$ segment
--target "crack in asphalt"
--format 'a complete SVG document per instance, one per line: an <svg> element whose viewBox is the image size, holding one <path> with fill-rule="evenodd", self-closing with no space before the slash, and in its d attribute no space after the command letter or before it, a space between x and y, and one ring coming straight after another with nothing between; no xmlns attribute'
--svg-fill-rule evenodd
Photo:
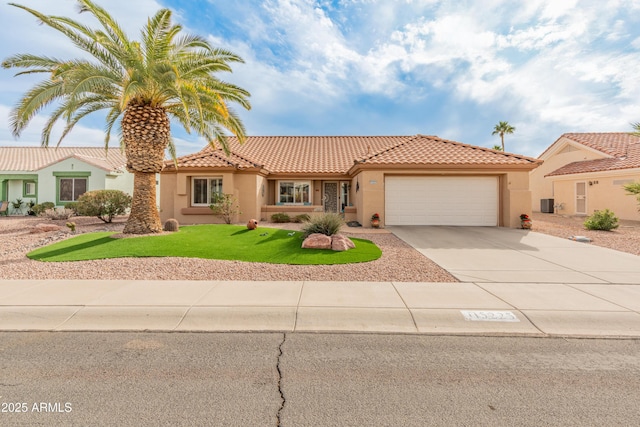
<svg viewBox="0 0 640 427"><path fill-rule="evenodd" d="M281 425L281 415L283 410L286 403L286 399L283 392L282 385L282 379L283 377L281 367L281 360L283 353L282 348L286 340L286 333L283 333L283 337L281 342L278 347L278 354L277 358L276 369L278 373L278 391L280 395L281 403L279 408L277 412L277 426L280 427Z"/></svg>

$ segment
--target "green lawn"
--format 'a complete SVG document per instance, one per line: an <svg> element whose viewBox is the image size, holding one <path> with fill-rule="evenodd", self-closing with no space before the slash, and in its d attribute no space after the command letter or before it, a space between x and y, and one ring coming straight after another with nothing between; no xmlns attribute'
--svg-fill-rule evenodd
<svg viewBox="0 0 640 427"><path fill-rule="evenodd" d="M289 236L292 231L272 228L259 228L255 230L248 230L245 226L223 225L199 225L181 227L178 232L163 235L116 239L109 237L115 233L107 232L87 233L37 249L27 254L30 259L45 261L74 261L129 257L182 257L282 264L314 265L323 264L343 264L373 261L381 256L381 250L370 241L361 239L352 239L357 248L342 252L327 250L301 249L301 231Z"/></svg>

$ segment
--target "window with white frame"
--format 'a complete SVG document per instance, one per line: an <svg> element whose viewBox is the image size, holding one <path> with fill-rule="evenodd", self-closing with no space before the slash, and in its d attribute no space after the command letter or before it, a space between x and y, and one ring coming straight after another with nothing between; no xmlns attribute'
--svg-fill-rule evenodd
<svg viewBox="0 0 640 427"><path fill-rule="evenodd" d="M279 184L278 199L278 203L283 204L311 204L311 183L308 181L280 181Z"/></svg>
<svg viewBox="0 0 640 427"><path fill-rule="evenodd" d="M192 177L192 206L208 206L215 202L216 196L222 194L222 178L198 177Z"/></svg>

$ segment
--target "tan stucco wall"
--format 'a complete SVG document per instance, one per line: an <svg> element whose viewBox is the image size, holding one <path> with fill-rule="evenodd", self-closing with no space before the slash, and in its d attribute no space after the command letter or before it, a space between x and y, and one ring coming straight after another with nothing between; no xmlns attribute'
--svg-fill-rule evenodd
<svg viewBox="0 0 640 427"><path fill-rule="evenodd" d="M356 194L357 221L364 227L371 228L370 220L372 215L377 212L380 216L380 225L384 227L385 198L384 171L363 171L358 175L359 190Z"/></svg>
<svg viewBox="0 0 640 427"><path fill-rule="evenodd" d="M509 172L500 177L501 205L501 225L505 227L516 228L520 227L520 214L531 214L532 210L531 199L531 192L529 186L529 172Z"/></svg>
<svg viewBox="0 0 640 427"><path fill-rule="evenodd" d="M606 157L605 155L594 150L590 150L583 146L568 139L563 137L556 141L549 151L540 158L545 161L542 165L530 172L530 181L532 204L532 209L536 212L540 212L540 200L545 199L554 198L553 177L549 177L545 178L546 175L570 163L578 161L597 159ZM568 151L566 147L570 147L569 150L574 149L576 151Z"/></svg>
<svg viewBox="0 0 640 427"><path fill-rule="evenodd" d="M623 182L629 182L640 181L640 172L633 174L625 174L619 172L615 174L610 172L606 175L601 174L582 174L581 178L571 177L556 177L554 184L554 203L563 205L563 209L556 211L560 214L576 215L576 182L586 182L586 211L588 216L597 210L610 209L621 219L632 220L640 220L640 214L638 210L638 202L635 196L627 194L623 187Z"/></svg>
<svg viewBox="0 0 640 427"><path fill-rule="evenodd" d="M498 223L500 226L516 228L520 226L520 215L524 213L531 214L531 193L529 187L529 171L500 172L475 170L477 171L439 171L438 176L482 175L499 177L499 198L500 202ZM357 220L365 227L371 227L370 218L373 213L379 213L381 218L381 226L384 226L385 204L385 173L381 171L362 171L358 176L360 190L356 193L355 202L357 209ZM422 176L430 175L420 170L393 171L393 176L403 175ZM355 188L355 182L351 188Z"/></svg>
<svg viewBox="0 0 640 427"><path fill-rule="evenodd" d="M268 222L272 212L286 212L293 216L303 212L313 213L322 210L322 180L312 180L312 206L274 206L275 194L275 181L254 174L214 173L191 173L187 172L175 174L161 174L161 218L163 222L170 218L175 218L182 224L219 223L223 221L209 213L208 208L189 208L191 176L206 177L223 177L223 192L234 194L239 200L242 213L234 222L243 223L253 218ZM500 193L499 225L510 227L519 227L519 215L523 213L531 213L531 193L529 189L529 172L523 171L505 172L476 170L478 171L441 171L437 175L489 175L499 177ZM385 222L385 172L381 170L366 170L358 172L351 182L350 201L353 205L344 219L358 221L365 227L370 227L370 218L375 213L380 214L382 227ZM421 176L428 175L420 170L393 171L393 175L407 175Z"/></svg>
<svg viewBox="0 0 640 427"><path fill-rule="evenodd" d="M200 172L188 172L168 173L164 173L160 175L160 216L163 223L170 218L174 218L182 225L214 223L221 223L224 221L219 217L214 216L208 207L196 208L190 208L191 177L222 177L223 181L223 193L235 194L234 185L234 174L226 172L222 173ZM197 214L185 214L183 209L190 209L191 212L197 212Z"/></svg>

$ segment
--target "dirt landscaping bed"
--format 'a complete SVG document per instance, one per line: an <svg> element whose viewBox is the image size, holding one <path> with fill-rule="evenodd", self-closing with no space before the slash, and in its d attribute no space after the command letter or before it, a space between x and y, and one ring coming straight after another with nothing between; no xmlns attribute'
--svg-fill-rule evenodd
<svg viewBox="0 0 640 427"><path fill-rule="evenodd" d="M326 281L347 281L456 282L457 280L446 271L392 234L385 231L366 233L362 229L344 227L343 231L349 236L371 240L382 249L382 258L371 262L341 265L290 265L168 257L164 258L128 258L73 262L41 262L28 259L25 255L31 250L71 236L71 231L66 225L67 221L52 221L44 218L26 217L1 217L0 222L0 264L3 279L80 279L109 280L233 280L282 281L303 280ZM76 217L71 219L76 225L76 233L96 231L123 231L125 218L116 218L112 224L106 224L96 218ZM58 225L59 231L38 231L38 224ZM269 224L265 226L298 229L300 224Z"/></svg>
<svg viewBox="0 0 640 427"><path fill-rule="evenodd" d="M534 213L532 216L533 224L532 231L538 232L563 238L568 238L571 236L585 236L591 239L591 243L586 243L626 252L640 256L640 221L619 221L620 227L617 229L610 231L589 230L585 229L583 223L587 217L565 216L556 214Z"/></svg>
<svg viewBox="0 0 640 427"><path fill-rule="evenodd" d="M344 228L349 236L372 240L382 249L383 255L376 261L359 264L316 266L299 266L196 259L190 258L128 258L90 261L54 263L34 261L27 258L25 254L36 248L72 236L71 231L64 220L56 221L33 217L0 217L0 267L3 279L64 279L125 280L281 280L348 281L457 282L453 276L386 230L364 230ZM640 221L622 221L618 229L610 232L585 230L583 224L585 218L536 213L532 215L533 231L564 238L572 236L586 236L592 239L592 244L626 252L640 256ZM122 231L126 218L116 218L112 224L106 224L96 218L76 217L71 219L76 225L76 233L96 231ZM268 224L269 227L300 229L300 224ZM38 224L55 225L60 228L56 231L38 230Z"/></svg>

